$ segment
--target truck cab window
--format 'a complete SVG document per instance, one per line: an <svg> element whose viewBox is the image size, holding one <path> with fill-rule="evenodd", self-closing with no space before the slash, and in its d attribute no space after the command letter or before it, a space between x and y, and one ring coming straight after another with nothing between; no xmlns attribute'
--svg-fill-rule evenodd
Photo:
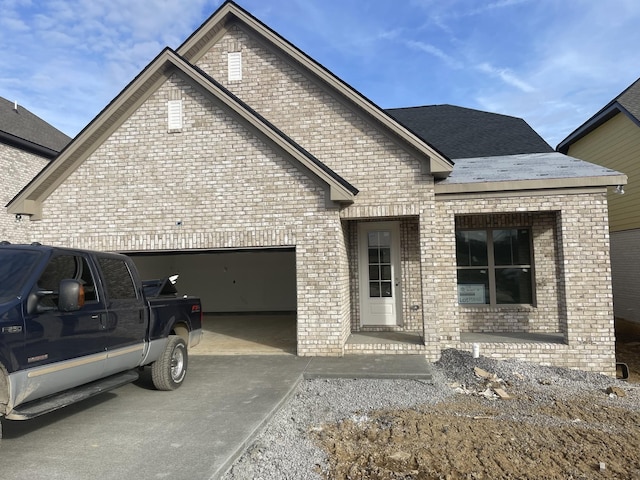
<svg viewBox="0 0 640 480"><path fill-rule="evenodd" d="M98 261L102 270L104 278L106 284L107 296L113 300L124 299L136 299L137 295L135 285L129 269L124 261L118 259L106 257L99 257Z"/></svg>
<svg viewBox="0 0 640 480"><path fill-rule="evenodd" d="M94 278L88 263L86 259L80 256L72 255L58 255L51 259L38 281L38 285L39 289L53 292L57 292L61 280L66 279L74 279L82 281L85 289L85 301L89 302L97 300ZM57 307L57 293L44 296L41 300L41 305L49 307Z"/></svg>

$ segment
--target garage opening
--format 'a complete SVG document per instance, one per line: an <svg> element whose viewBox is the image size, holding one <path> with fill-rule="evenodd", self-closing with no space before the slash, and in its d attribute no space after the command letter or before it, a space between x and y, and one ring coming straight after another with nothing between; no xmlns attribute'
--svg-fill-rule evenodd
<svg viewBox="0 0 640 480"><path fill-rule="evenodd" d="M204 314L203 320L204 340L190 353L214 355L296 354L296 304L297 300L296 283L295 248L288 248L158 251L126 252L134 261L143 279L153 279L178 274L178 295L192 295L201 297Z"/></svg>

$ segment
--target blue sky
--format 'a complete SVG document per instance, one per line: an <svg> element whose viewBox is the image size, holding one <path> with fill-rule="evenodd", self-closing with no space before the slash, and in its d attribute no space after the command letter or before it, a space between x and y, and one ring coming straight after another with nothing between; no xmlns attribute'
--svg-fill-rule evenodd
<svg viewBox="0 0 640 480"><path fill-rule="evenodd" d="M640 2L634 0L240 0L236 2L382 108L440 104L451 104L525 118L553 147L640 76ZM0 0L0 96L22 105L72 137L90 122L165 46L176 48L223 3L217 0Z"/></svg>

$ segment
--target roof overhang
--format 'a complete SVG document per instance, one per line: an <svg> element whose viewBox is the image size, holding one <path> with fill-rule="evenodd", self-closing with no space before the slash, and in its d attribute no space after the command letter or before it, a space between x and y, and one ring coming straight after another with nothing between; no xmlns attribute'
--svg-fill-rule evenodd
<svg viewBox="0 0 640 480"><path fill-rule="evenodd" d="M454 171L447 179L435 183L435 195L444 195L501 192L545 191L564 189L593 188L623 185L627 184L627 176L619 172L556 152L458 159Z"/></svg>
<svg viewBox="0 0 640 480"><path fill-rule="evenodd" d="M447 185L435 184L435 195L467 194L470 193L513 192L544 191L566 189L586 188L603 187L603 188L627 184L627 176L620 173L620 175L611 176L580 178L565 178L538 180L526 180L485 182L479 183L451 184Z"/></svg>
<svg viewBox="0 0 640 480"><path fill-rule="evenodd" d="M0 142L10 146L45 158L50 160L56 157L59 152L49 148L19 137L7 132L0 131Z"/></svg>
<svg viewBox="0 0 640 480"><path fill-rule="evenodd" d="M617 102L613 103L592 117L566 137L556 148L558 152L566 154L568 153L570 146L618 114L626 110Z"/></svg>

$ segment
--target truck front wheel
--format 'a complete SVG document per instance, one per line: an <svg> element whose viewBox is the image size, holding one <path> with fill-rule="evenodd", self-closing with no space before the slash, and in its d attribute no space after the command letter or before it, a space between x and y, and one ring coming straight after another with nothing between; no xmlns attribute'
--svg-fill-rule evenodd
<svg viewBox="0 0 640 480"><path fill-rule="evenodd" d="M156 389L161 390L175 390L182 384L186 375L188 360L187 346L185 341L179 336L174 335L170 336L165 350L157 361L152 364L152 380Z"/></svg>

